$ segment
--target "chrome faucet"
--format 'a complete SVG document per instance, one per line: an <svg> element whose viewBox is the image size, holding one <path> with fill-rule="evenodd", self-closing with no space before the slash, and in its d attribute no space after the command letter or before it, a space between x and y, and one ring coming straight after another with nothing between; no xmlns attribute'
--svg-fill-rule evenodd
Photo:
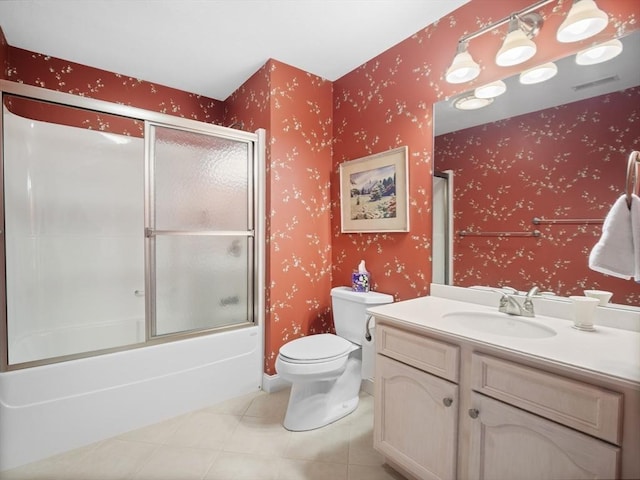
<svg viewBox="0 0 640 480"><path fill-rule="evenodd" d="M534 317L535 315L532 298L538 291L538 287L534 286L528 292L522 305L518 301L515 296L518 292L508 287L509 293L499 290L495 290L502 295L501 296L499 306L499 312L505 313L510 315L514 315L528 317Z"/></svg>

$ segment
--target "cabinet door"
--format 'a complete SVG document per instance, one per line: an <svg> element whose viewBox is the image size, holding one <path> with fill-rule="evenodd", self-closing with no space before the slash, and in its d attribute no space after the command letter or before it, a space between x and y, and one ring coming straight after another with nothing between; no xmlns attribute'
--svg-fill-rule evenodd
<svg viewBox="0 0 640 480"><path fill-rule="evenodd" d="M472 393L473 411L467 412L471 417L470 461L468 478L492 480L507 479L512 480L529 479L533 480L546 479L573 479L616 478L618 470L619 448L568 428L476 393Z"/></svg>
<svg viewBox="0 0 640 480"><path fill-rule="evenodd" d="M375 402L374 445L380 452L410 473L421 479L455 479L456 440L457 436L458 386L452 383L421 371L381 355L376 355Z"/></svg>

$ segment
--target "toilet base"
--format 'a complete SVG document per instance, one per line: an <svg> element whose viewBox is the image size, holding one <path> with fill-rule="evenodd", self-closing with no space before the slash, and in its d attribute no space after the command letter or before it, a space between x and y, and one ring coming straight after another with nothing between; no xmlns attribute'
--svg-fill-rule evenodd
<svg viewBox="0 0 640 480"><path fill-rule="evenodd" d="M345 370L337 379L331 381L293 382L288 405L283 425L286 429L292 431L304 431L316 429L334 422L346 416L356 410L359 402L359 395L361 380L361 358L359 351L348 360Z"/></svg>

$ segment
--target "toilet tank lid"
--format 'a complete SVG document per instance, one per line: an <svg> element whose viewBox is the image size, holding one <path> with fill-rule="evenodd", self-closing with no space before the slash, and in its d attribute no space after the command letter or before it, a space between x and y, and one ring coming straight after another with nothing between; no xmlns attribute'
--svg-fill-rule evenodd
<svg viewBox="0 0 640 480"><path fill-rule="evenodd" d="M331 291L332 298L333 297L345 299L352 301L371 305L372 304L378 305L390 303L394 302L393 296L388 294L370 291L368 292L354 292L351 287L341 286L343 287L334 287Z"/></svg>

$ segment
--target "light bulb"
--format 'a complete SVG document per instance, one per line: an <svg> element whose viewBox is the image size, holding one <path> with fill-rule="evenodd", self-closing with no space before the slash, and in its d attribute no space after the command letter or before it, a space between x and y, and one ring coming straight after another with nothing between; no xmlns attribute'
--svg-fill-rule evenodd
<svg viewBox="0 0 640 480"><path fill-rule="evenodd" d="M604 30L608 23L608 15L597 7L594 0L579 0L574 2L567 16L560 26L557 32L556 37L559 42L567 43L579 41L590 37Z"/></svg>
<svg viewBox="0 0 640 480"><path fill-rule="evenodd" d="M619 40L615 39L610 41L596 45L581 51L576 54L576 63L579 65L592 65L604 62L613 58L620 54L623 49L623 44Z"/></svg>
<svg viewBox="0 0 640 480"><path fill-rule="evenodd" d="M528 38L524 32L519 27L517 29L509 32L496 56L496 64L500 66L510 66L519 64L525 62L535 55L537 48L534 42Z"/></svg>
<svg viewBox="0 0 640 480"><path fill-rule="evenodd" d="M478 87L474 90L475 97L480 98L494 98L506 92L506 84L502 80L498 80L488 84Z"/></svg>
<svg viewBox="0 0 640 480"><path fill-rule="evenodd" d="M553 62L549 62L535 67L525 71L520 74L519 79L520 83L528 85L542 82L547 80L551 78L557 74L558 70L557 66Z"/></svg>
<svg viewBox="0 0 640 480"><path fill-rule="evenodd" d="M472 80L478 76L480 72L480 67L466 50L466 48L457 54L454 59L445 76L446 81L453 84L462 83Z"/></svg>

